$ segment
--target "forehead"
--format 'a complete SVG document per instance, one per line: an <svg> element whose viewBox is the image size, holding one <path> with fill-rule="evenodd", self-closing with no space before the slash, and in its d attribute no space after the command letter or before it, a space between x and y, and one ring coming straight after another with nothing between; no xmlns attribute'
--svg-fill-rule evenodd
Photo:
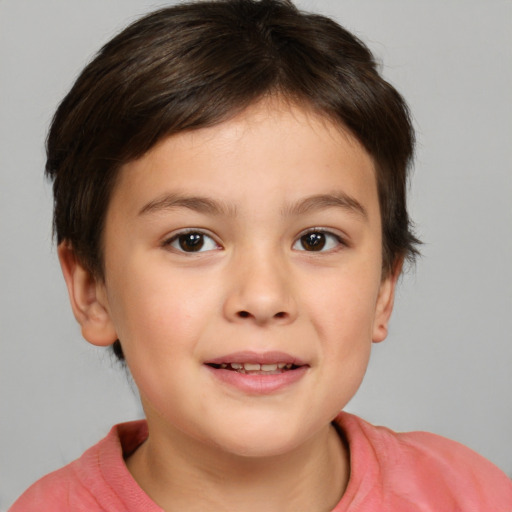
<svg viewBox="0 0 512 512"><path fill-rule="evenodd" d="M208 196L240 209L256 204L263 205L273 203L283 209L283 202L294 202L308 195L338 192L367 203L365 207L371 212L378 210L374 161L356 138L341 126L310 109L275 100L266 100L253 105L234 117L215 126L179 133L163 139L142 157L123 166L120 172L111 202L113 208L130 205L139 210L163 194L174 193Z"/></svg>

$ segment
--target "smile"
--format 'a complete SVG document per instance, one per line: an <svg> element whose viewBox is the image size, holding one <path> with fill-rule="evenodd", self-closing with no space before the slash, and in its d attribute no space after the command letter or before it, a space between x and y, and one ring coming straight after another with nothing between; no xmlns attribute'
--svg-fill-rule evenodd
<svg viewBox="0 0 512 512"><path fill-rule="evenodd" d="M290 389L304 378L310 368L309 364L292 355L276 351L261 353L250 351L243 351L207 360L204 365L216 382L242 393L250 395L268 395Z"/></svg>
<svg viewBox="0 0 512 512"><path fill-rule="evenodd" d="M269 364L249 363L223 363L217 364L211 363L207 365L213 368L234 371L241 374L266 375L277 375L287 371L299 368L299 366L289 363L273 363Z"/></svg>

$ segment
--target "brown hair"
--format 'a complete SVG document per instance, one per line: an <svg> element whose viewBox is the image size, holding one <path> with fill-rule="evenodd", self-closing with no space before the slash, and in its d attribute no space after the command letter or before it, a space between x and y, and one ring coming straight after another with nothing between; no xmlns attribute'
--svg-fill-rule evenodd
<svg viewBox="0 0 512 512"><path fill-rule="evenodd" d="M379 75L372 54L363 43L331 19L300 11L288 0L211 0L181 4L151 13L128 27L103 47L91 63L87 65L57 110L48 135L46 173L54 182L54 227L59 243L64 240L71 244L81 262L98 278L103 278L102 233L110 196L120 166L141 156L163 138L172 134L217 124L236 114L266 95L275 94L295 103L305 105L350 130L374 158L383 228L383 270L385 274L404 258L414 259L418 242L412 232L406 206L407 175L413 152L414 134L406 105L399 93Z"/></svg>

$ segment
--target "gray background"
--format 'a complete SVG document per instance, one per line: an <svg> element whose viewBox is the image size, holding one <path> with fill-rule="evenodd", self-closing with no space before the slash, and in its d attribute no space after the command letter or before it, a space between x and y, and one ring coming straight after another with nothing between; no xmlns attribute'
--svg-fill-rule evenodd
<svg viewBox="0 0 512 512"><path fill-rule="evenodd" d="M407 97L413 112L419 143L411 196L411 211L425 245L417 269L402 279L389 339L375 348L365 383L347 409L375 422L400 430L428 430L456 439L483 454L512 476L512 269L512 1L503 0L428 0L302 0L299 6L331 15L366 41L383 63L383 73ZM0 281L0 510L4 510L33 480L75 458L106 433L112 424L142 415L134 390L125 374L106 353L83 342L71 314L51 237L51 193L42 176L45 132L55 107L89 57L124 25L148 10L166 4L140 0L0 0Z"/></svg>

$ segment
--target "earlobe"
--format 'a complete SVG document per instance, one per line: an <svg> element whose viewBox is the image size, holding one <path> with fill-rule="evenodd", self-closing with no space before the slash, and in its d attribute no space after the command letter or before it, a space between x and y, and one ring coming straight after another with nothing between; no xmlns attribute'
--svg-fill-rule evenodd
<svg viewBox="0 0 512 512"><path fill-rule="evenodd" d="M395 266L390 274L382 280L377 301L376 310L373 328L372 339L374 343L382 342L387 337L389 321L393 310L396 285L401 272L403 262L401 259Z"/></svg>
<svg viewBox="0 0 512 512"><path fill-rule="evenodd" d="M62 242L58 247L58 255L67 288L72 309L75 317L81 327L83 337L93 345L104 346L110 345L116 341L117 335L108 310L108 306L103 283L99 282L78 260L72 246L66 242Z"/></svg>

